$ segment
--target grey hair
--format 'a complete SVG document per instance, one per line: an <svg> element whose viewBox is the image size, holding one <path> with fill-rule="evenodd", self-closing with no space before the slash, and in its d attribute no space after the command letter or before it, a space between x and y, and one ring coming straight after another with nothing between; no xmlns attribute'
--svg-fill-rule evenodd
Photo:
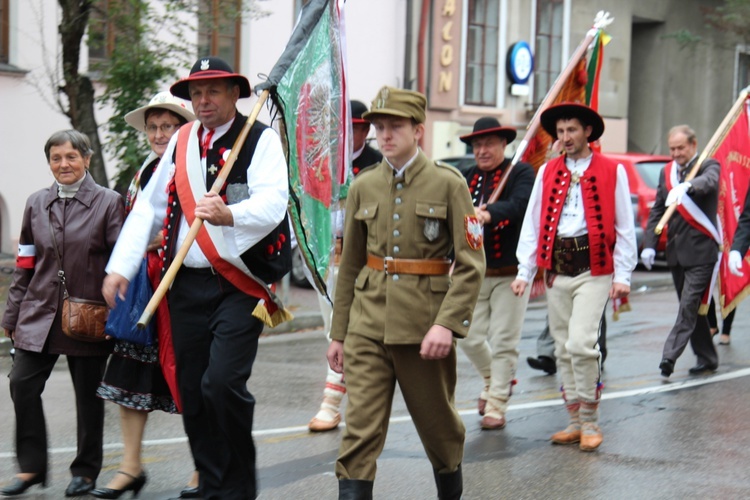
<svg viewBox="0 0 750 500"><path fill-rule="evenodd" d="M669 130L668 134L668 138L673 136L674 134L681 133L687 137L688 143L695 144L697 143L696 133L689 125L683 124L674 126Z"/></svg>
<svg viewBox="0 0 750 500"><path fill-rule="evenodd" d="M58 131L52 134L47 141L44 147L45 155L48 163L50 159L50 151L53 146L60 146L69 142L84 158L90 157L93 153L88 136L76 130L71 129Z"/></svg>

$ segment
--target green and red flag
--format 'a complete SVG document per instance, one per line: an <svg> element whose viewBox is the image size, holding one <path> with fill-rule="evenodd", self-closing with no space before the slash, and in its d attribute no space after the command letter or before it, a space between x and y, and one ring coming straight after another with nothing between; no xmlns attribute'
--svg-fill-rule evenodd
<svg viewBox="0 0 750 500"><path fill-rule="evenodd" d="M302 256L311 272L316 287L323 295L328 293L334 247L334 229L332 219L339 208L340 187L347 180L351 143L351 129L346 81L342 14L343 0L310 0L303 8L286 49L264 83L258 86L258 90L269 89L274 103L280 114L279 126L285 148L289 170L290 218Z"/></svg>

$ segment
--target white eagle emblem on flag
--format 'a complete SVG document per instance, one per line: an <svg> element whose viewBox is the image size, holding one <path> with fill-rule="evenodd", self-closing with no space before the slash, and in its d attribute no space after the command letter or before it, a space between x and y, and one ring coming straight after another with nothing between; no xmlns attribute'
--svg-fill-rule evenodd
<svg viewBox="0 0 750 500"><path fill-rule="evenodd" d="M483 227L475 215L466 215L465 220L466 238L470 248L477 250L481 249L483 245Z"/></svg>
<svg viewBox="0 0 750 500"><path fill-rule="evenodd" d="M201 71L204 71L209 69L209 60L207 59L201 61L201 68L200 66Z"/></svg>

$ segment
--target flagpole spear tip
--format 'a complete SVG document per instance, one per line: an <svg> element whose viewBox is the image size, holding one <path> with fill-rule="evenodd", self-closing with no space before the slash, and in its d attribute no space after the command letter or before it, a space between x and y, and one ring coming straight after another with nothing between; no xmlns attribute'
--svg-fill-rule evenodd
<svg viewBox="0 0 750 500"><path fill-rule="evenodd" d="M614 19L608 12L604 11L599 11L596 16L594 20L593 29L602 29L606 27L612 23Z"/></svg>

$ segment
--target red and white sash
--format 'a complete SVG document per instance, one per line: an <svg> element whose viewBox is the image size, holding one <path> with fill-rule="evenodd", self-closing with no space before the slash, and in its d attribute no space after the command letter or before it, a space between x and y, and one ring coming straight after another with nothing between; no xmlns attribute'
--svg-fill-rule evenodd
<svg viewBox="0 0 750 500"><path fill-rule="evenodd" d="M249 270L239 255L234 256L229 250L221 227L206 223L200 227L196 240L201 250L216 270L242 292L260 299L271 315L282 306L270 289ZM183 213L190 226L195 219L194 213L197 201L204 197L207 192L201 164L201 154L198 134L199 122L195 121L189 126L185 126L180 129L176 147L175 166L175 183L177 193Z"/></svg>
<svg viewBox="0 0 750 500"><path fill-rule="evenodd" d="M681 203L676 208L683 217L689 224L703 233L707 236L713 238L720 246L722 243L719 233L713 223L689 196L684 196ZM667 170L665 178L666 189L669 191L680 183L678 176L678 165L673 161L667 165Z"/></svg>

